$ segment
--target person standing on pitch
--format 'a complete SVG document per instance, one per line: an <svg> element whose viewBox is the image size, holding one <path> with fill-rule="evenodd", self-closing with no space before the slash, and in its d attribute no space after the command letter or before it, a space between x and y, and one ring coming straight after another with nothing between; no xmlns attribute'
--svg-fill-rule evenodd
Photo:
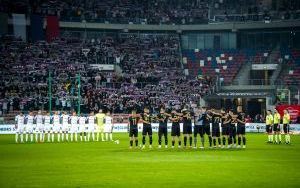
<svg viewBox="0 0 300 188"><path fill-rule="evenodd" d="M89 116L88 119L88 141L90 141L90 136L92 133L92 141L95 141L95 118L94 113L95 112L91 111Z"/></svg>
<svg viewBox="0 0 300 188"><path fill-rule="evenodd" d="M104 141L105 141L104 138L104 121L105 115L102 110L103 109L99 109L99 113L96 114L97 131L97 136L96 140L99 141L99 135L101 132L101 140Z"/></svg>
<svg viewBox="0 0 300 188"><path fill-rule="evenodd" d="M79 120L78 115L77 117L75 110L72 114L71 119L70 117L71 121L71 125L70 134L70 139L72 143L73 141L73 134L75 138L74 138L77 143L77 139L78 135L77 136L78 128L78 118Z"/></svg>
<svg viewBox="0 0 300 188"><path fill-rule="evenodd" d="M212 133L213 147L216 148L216 143L218 139L218 145L219 143L218 147L221 147L220 129L220 127L222 115L221 113L218 113L213 109L210 110L210 114L209 116L211 117L212 129Z"/></svg>
<svg viewBox="0 0 300 188"><path fill-rule="evenodd" d="M229 146L229 138L230 126L231 118L230 120L230 115L228 113L228 112L224 114L223 113L222 120L222 148L225 148L226 144L226 139L228 143L227 143Z"/></svg>
<svg viewBox="0 0 300 188"><path fill-rule="evenodd" d="M60 116L58 111L57 110L53 116L53 127L52 138L52 142L54 142L55 134L57 134L57 141L60 142L60 138L61 124L61 116Z"/></svg>
<svg viewBox="0 0 300 188"><path fill-rule="evenodd" d="M269 110L267 111L266 122L266 132L268 135L268 142L266 143L273 143L272 127L273 123L273 116L271 110Z"/></svg>
<svg viewBox="0 0 300 188"><path fill-rule="evenodd" d="M33 112L30 111L28 115L26 117L26 136L25 141L28 142L28 134L30 134L30 141L33 142L33 136L34 126L33 122L34 124L34 119Z"/></svg>
<svg viewBox="0 0 300 188"><path fill-rule="evenodd" d="M180 127L180 117L177 112L176 110L172 110L171 115L172 116L168 118L172 121L171 133L172 139L172 148L174 148L175 142L176 137L178 140L178 148L181 148L181 139L180 134L181 136Z"/></svg>
<svg viewBox="0 0 300 188"><path fill-rule="evenodd" d="M186 109L183 109L182 112L181 116L183 121L183 128L184 142L184 146L185 148L187 144L187 140L189 139L190 149L192 146L192 119L193 113Z"/></svg>
<svg viewBox="0 0 300 188"><path fill-rule="evenodd" d="M289 126L290 122L290 117L289 113L287 109L284 110L283 123L283 128L285 136L285 142L286 144L290 144L291 143L290 134L289 136L290 124Z"/></svg>
<svg viewBox="0 0 300 188"><path fill-rule="evenodd" d="M281 144L281 134L280 125L281 117L278 111L275 108L274 115L274 119L273 132L275 139L275 143L277 144ZM278 139L279 137L279 141L278 143Z"/></svg>
<svg viewBox="0 0 300 188"><path fill-rule="evenodd" d="M237 128L236 130L237 122L237 115L231 110L229 110L229 114L231 119L230 124L229 134L228 147L229 148L233 147L234 149L236 146L236 138Z"/></svg>
<svg viewBox="0 0 300 188"><path fill-rule="evenodd" d="M15 137L15 141L16 143L20 142L18 140L19 135L20 137L20 141L21 143L25 142L23 140L23 136L25 129L25 117L23 113L21 112L20 111L19 115L16 116L15 120L16 124L15 126L16 132Z"/></svg>
<svg viewBox="0 0 300 188"><path fill-rule="evenodd" d="M131 116L129 117L128 122L128 129L130 140L130 149L132 149L133 143L134 142L135 142L135 146L138 147L138 123L140 119L140 116L136 114L136 110L132 110Z"/></svg>
<svg viewBox="0 0 300 188"><path fill-rule="evenodd" d="M39 141L42 142L43 141L43 137L44 125L43 123L44 119L41 111L39 110L37 115L35 116L36 128L35 135L36 133L35 138L37 143L38 142L38 136L40 133L40 139Z"/></svg>
<svg viewBox="0 0 300 188"><path fill-rule="evenodd" d="M242 147L241 146L241 141L243 141L243 148L246 148L246 144L245 129L246 129L245 126L246 122L245 121L245 113L242 112L242 106L238 106L237 111L238 112L237 117L237 127L238 143L238 148Z"/></svg>
<svg viewBox="0 0 300 188"><path fill-rule="evenodd" d="M160 113L158 114L156 119L159 121L158 136L158 141L159 145L158 148L161 148L162 139L162 135L164 135L165 144L165 148L168 148L168 132L167 127L168 119L168 115L166 113L164 108L161 108L160 111Z"/></svg>
<svg viewBox="0 0 300 188"><path fill-rule="evenodd" d="M65 112L63 112L62 119L62 130L61 134L62 142L64 142L64 136L66 136L66 141L69 141L68 135L69 133L68 134L69 124L70 118L68 114Z"/></svg>
<svg viewBox="0 0 300 188"><path fill-rule="evenodd" d="M194 115L194 149L198 148L197 147L197 135L199 134L202 141L201 133L201 129L203 126L202 109L199 109L197 108ZM204 147L203 144L202 147Z"/></svg>
<svg viewBox="0 0 300 188"><path fill-rule="evenodd" d="M53 130L51 124L53 121L52 117L48 111L43 117L44 121L44 131L43 142L44 140L45 135L47 132L47 142L51 142L51 135Z"/></svg>
<svg viewBox="0 0 300 188"><path fill-rule="evenodd" d="M86 117L81 114L81 116L79 118L79 126L80 140L82 143L83 139L83 135L84 137L84 141L87 141L86 134L86 129L85 131L86 127Z"/></svg>
<svg viewBox="0 0 300 188"><path fill-rule="evenodd" d="M113 128L113 119L110 113L110 111L107 111L106 115L104 119L104 124L105 122L104 129L104 130L106 141L113 141L113 134L112 136Z"/></svg>
<svg viewBox="0 0 300 188"><path fill-rule="evenodd" d="M142 121L143 125L143 129L142 136L143 134L142 143L143 144L142 149L146 148L145 147L146 139L147 134L149 137L149 147L151 150L152 146L152 124L151 126L152 117L151 117L149 109L146 107L144 108L144 112L141 116Z"/></svg>

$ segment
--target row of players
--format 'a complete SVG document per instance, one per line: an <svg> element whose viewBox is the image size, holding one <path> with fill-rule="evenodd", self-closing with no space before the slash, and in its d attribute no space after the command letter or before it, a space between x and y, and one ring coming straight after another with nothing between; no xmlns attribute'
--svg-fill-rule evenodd
<svg viewBox="0 0 300 188"><path fill-rule="evenodd" d="M189 140L189 147L197 148L197 135L200 135L201 143L200 148L204 148L204 135L208 135L209 147L225 147L227 142L227 148L236 147L237 137L238 139L238 148L240 148L243 141L243 148L246 148L245 125L245 115L242 111L241 107L237 107L237 115L231 109L227 112L221 109L220 111L214 109L208 110L204 107L201 108L197 109L193 112L187 109L177 110L172 110L171 113L167 113L165 109L161 108L159 114L155 116L151 115L148 108L145 108L143 114L137 114L135 110L133 110L128 123L130 142L130 148L132 148L134 141L137 148L138 146L138 122L143 122L142 139L142 149L145 149L146 137L149 136L149 148L152 148L152 129L151 122L155 121L159 122L158 138L159 148L161 148L162 142L162 138L164 135L165 147L168 148L168 135L167 122L172 122L171 132L172 140L172 148L174 148L176 139L178 142L178 147L181 148L181 140L180 123L183 122L183 143L186 148ZM192 128L192 122L194 122L194 134ZM193 140L192 133L194 136L194 147L193 144ZM222 133L222 141L221 138L221 131Z"/></svg>
<svg viewBox="0 0 300 188"><path fill-rule="evenodd" d="M82 116L77 116L76 112L73 112L72 115L68 115L65 111L60 116L59 112L55 112L52 117L49 112L44 114L40 110L35 116L32 111L26 116L21 112L16 117L16 132L15 139L16 143L20 142L24 142L23 138L25 133L25 141L28 142L28 135L30 135L30 141L33 142L34 138L33 137L35 133L35 141L44 142L47 133L47 142L54 142L55 134L57 134L57 142L64 141L64 137L68 142L70 134L70 141L73 142L73 134L74 136L74 140L77 141L78 133L80 133L80 140L90 141L90 136L94 142L95 140L95 133L97 133L96 141L99 141L99 133L101 133L101 137L102 141L113 140L112 136L113 128L113 119L109 111L105 114L100 110L98 114L94 115L94 112L91 112L88 117ZM106 138L104 140L104 132Z"/></svg>

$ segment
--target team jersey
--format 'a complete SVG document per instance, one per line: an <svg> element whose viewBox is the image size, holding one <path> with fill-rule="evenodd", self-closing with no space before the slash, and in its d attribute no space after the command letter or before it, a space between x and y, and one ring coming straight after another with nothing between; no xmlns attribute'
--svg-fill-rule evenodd
<svg viewBox="0 0 300 188"><path fill-rule="evenodd" d="M239 112L238 115L237 119L243 122L245 122L245 113ZM245 123L238 122L239 125L245 125Z"/></svg>
<svg viewBox="0 0 300 188"><path fill-rule="evenodd" d="M275 113L274 116L274 124L280 124L280 121L281 117L279 113Z"/></svg>
<svg viewBox="0 0 300 188"><path fill-rule="evenodd" d="M189 111L184 111L183 114L184 115L183 118L183 124L186 125L191 125L192 123L192 113Z"/></svg>
<svg viewBox="0 0 300 188"><path fill-rule="evenodd" d="M137 129L138 127L138 123L140 118L138 117L131 117L133 116L129 117L128 122L129 120L129 125L130 129Z"/></svg>
<svg viewBox="0 0 300 188"><path fill-rule="evenodd" d="M151 118L150 114L145 114L145 113L141 115L142 119L143 120L147 122L146 124L144 121L143 125L151 125Z"/></svg>
<svg viewBox="0 0 300 188"><path fill-rule="evenodd" d="M63 116L62 114L62 124L64 125L68 125L69 123L69 115L64 114Z"/></svg>
<svg viewBox="0 0 300 188"><path fill-rule="evenodd" d="M60 116L58 115L54 115L53 118L53 124L55 125L59 125L60 123Z"/></svg>
<svg viewBox="0 0 300 188"><path fill-rule="evenodd" d="M28 115L26 118L26 124L29 125L33 125L34 117L35 116Z"/></svg>
<svg viewBox="0 0 300 188"><path fill-rule="evenodd" d="M222 117L221 116L217 114L213 114L211 120L213 125L217 125L218 127L219 123L221 123L222 120L221 119Z"/></svg>
<svg viewBox="0 0 300 188"><path fill-rule="evenodd" d="M86 122L86 117L81 116L80 118L79 116L79 123L80 125L84 125Z"/></svg>
<svg viewBox="0 0 300 188"><path fill-rule="evenodd" d="M233 125L237 123L237 118L236 117L232 117L235 115L233 113L233 116L231 116L231 122L229 122Z"/></svg>
<svg viewBox="0 0 300 188"><path fill-rule="evenodd" d="M273 117L270 113L270 115L267 115L266 118L266 125L272 125L273 123Z"/></svg>
<svg viewBox="0 0 300 188"><path fill-rule="evenodd" d="M178 116L179 115L173 114L171 116L173 120L172 121L172 125L179 125L180 117Z"/></svg>
<svg viewBox="0 0 300 188"><path fill-rule="evenodd" d="M157 118L161 120L159 120L159 125L167 125L168 120L168 116L167 116L164 114L159 114L158 113Z"/></svg>
<svg viewBox="0 0 300 188"><path fill-rule="evenodd" d="M96 122L98 126L103 126L104 125L104 121L105 115L104 113L99 113L97 114L96 115Z"/></svg>
<svg viewBox="0 0 300 188"><path fill-rule="evenodd" d="M93 125L95 124L95 116L89 116L88 119L88 124Z"/></svg>
<svg viewBox="0 0 300 188"><path fill-rule="evenodd" d="M111 116L105 116L105 123L108 124L112 124L113 122L113 120Z"/></svg>
<svg viewBox="0 0 300 188"><path fill-rule="evenodd" d="M21 115L23 116L17 115L15 119L16 120L16 124L19 125L17 126L24 125L25 121L25 116Z"/></svg>
<svg viewBox="0 0 300 188"><path fill-rule="evenodd" d="M43 124L43 121L44 119L42 115L36 115L35 118L36 124Z"/></svg>
<svg viewBox="0 0 300 188"><path fill-rule="evenodd" d="M283 119L283 124L289 124L290 122L290 115L288 114L284 114Z"/></svg>
<svg viewBox="0 0 300 188"><path fill-rule="evenodd" d="M78 122L78 116L71 116L71 123L72 125L76 125Z"/></svg>
<svg viewBox="0 0 300 188"><path fill-rule="evenodd" d="M43 117L44 121L45 126L46 125L50 125L51 123L51 118L52 120L51 116L45 116Z"/></svg>

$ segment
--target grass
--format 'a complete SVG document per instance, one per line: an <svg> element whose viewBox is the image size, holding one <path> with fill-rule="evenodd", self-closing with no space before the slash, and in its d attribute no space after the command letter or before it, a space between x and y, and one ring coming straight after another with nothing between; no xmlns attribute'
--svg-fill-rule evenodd
<svg viewBox="0 0 300 188"><path fill-rule="evenodd" d="M137 149L128 150L128 134L117 134L113 136L121 141L119 145L110 142L68 143L14 144L14 135L0 135L0 188L11 187L94 187L186 187L261 187L299 187L300 183L300 136L291 136L292 145L274 145L265 143L266 135L260 134L247 134L248 140L247 149L207 149L203 150L185 149L157 149L157 136L154 137L154 149L146 149L142 151Z"/></svg>

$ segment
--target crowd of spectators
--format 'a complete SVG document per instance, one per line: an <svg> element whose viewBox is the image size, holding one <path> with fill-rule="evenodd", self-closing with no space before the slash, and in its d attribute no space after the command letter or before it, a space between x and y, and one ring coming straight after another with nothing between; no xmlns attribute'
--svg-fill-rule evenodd
<svg viewBox="0 0 300 188"><path fill-rule="evenodd" d="M0 109L5 113L14 110L28 110L49 109L49 71L52 84L52 106L54 110L68 110L77 109L79 81L78 83L78 73L81 78L80 91L81 101L80 105L83 113L102 108L110 110L114 113L128 113L133 107L141 111L144 106L148 106L155 112L162 106L168 107L184 105L196 105L203 96L211 91L212 80L208 77L193 79L187 78L181 66L178 48L179 42L178 36L166 34L136 35L127 33L115 38L108 36L83 41L77 38L61 38L49 44L43 41L35 43L27 43L9 36L1 37L0 56L1 67L0 76ZM101 71L93 66L98 64L112 63L121 70L118 71ZM87 50L88 54L82 53Z"/></svg>
<svg viewBox="0 0 300 188"><path fill-rule="evenodd" d="M207 0L100 0L66 0L62 1L52 0L36 0L32 1L22 0L14 1L4 0L0 0L0 12L51 15L55 15L59 16L61 20L68 21L80 21L85 20L89 22L95 22L122 23L126 24L130 23L145 24L204 24L209 22L240 21L266 21L288 19L296 19L300 18L300 3L296 1L287 1L283 0L272 4L271 1L245 0L215 0L211 1Z"/></svg>

